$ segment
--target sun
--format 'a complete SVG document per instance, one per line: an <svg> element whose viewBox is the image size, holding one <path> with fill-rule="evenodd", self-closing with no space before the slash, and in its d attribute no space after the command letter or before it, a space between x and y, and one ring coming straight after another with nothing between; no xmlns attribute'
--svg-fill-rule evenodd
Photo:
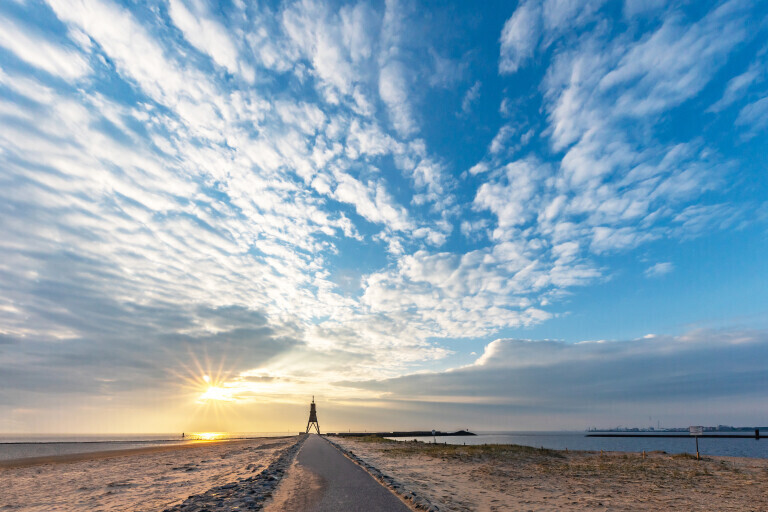
<svg viewBox="0 0 768 512"><path fill-rule="evenodd" d="M190 351L191 364L179 364L184 371L184 373L176 372L184 388L198 405L217 407L217 404L224 405L238 402L237 389L231 384L233 372L225 370L225 362L223 358L218 365L212 364L206 354L196 354Z"/></svg>
<svg viewBox="0 0 768 512"><path fill-rule="evenodd" d="M203 401L214 400L232 402L236 400L232 395L232 391L222 386L210 385L204 393L201 394L198 400Z"/></svg>

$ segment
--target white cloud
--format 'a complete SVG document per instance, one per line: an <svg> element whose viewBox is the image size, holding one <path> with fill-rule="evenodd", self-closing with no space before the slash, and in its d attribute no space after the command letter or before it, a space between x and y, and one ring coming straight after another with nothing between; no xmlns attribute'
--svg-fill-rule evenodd
<svg viewBox="0 0 768 512"><path fill-rule="evenodd" d="M478 80L468 89L463 98L461 107L464 114L469 114L471 110L473 105L478 98L480 94L480 90L482 83Z"/></svg>
<svg viewBox="0 0 768 512"><path fill-rule="evenodd" d="M340 201L354 205L357 213L371 222L384 224L389 228L395 231L408 230L412 228L406 210L402 207L396 204L382 183L371 183L367 185L348 175L337 176L338 184L333 193L333 197Z"/></svg>
<svg viewBox="0 0 768 512"><path fill-rule="evenodd" d="M716 70L725 63L728 52L747 37L747 32L742 22L745 10L739 1L731 1L714 10L697 23L689 26L684 25L675 17L670 18L652 35L629 49L616 67L600 79L599 87L606 90L630 83L632 86L619 93L614 109L629 115L641 117L657 113L679 104L698 93L711 78Z"/></svg>
<svg viewBox="0 0 768 512"><path fill-rule="evenodd" d="M498 182L486 182L479 187L474 201L475 208L489 210L497 216L499 228L503 230L524 224L532 218L536 208L535 196L539 196L539 188L542 180L547 173L546 166L533 160L514 162L506 165L503 170L503 178Z"/></svg>
<svg viewBox="0 0 768 512"><path fill-rule="evenodd" d="M177 112L193 126L215 139L221 132L220 123L215 109L210 106L210 102L215 102L217 95L212 83L199 72L182 68L178 63L166 58L164 50L133 17L128 11L108 2L93 0L49 0L49 4L60 19L75 26L90 35L116 63L119 70L127 79L137 82L147 95L159 102L171 107L180 107Z"/></svg>
<svg viewBox="0 0 768 512"><path fill-rule="evenodd" d="M372 38L372 28L377 26L378 22L376 14L371 11L370 7L362 3L359 3L353 6L345 6L340 11L343 39L346 46L350 51L350 57L355 62L360 62L372 57L374 42Z"/></svg>
<svg viewBox="0 0 768 512"><path fill-rule="evenodd" d="M406 137L414 134L417 130L410 103L409 85L406 76L406 72L402 64L395 60L384 65L379 71L379 93L382 99L388 107L392 124L400 135Z"/></svg>
<svg viewBox="0 0 768 512"><path fill-rule="evenodd" d="M350 44L357 44L358 40L350 36L352 31L349 23L365 23L367 18L361 17L347 16L343 22L330 12L327 6L322 3L307 0L289 6L282 12L282 21L284 29L293 42L312 63L312 69L326 86L333 88L342 94L347 95L352 93L354 83L357 79L356 71L350 56L351 49L344 45L345 40ZM364 30L364 27L360 27L356 30Z"/></svg>
<svg viewBox="0 0 768 512"><path fill-rule="evenodd" d="M516 72L524 63L532 58L540 37L541 23L540 7L534 1L524 1L505 23L500 38L500 45L499 72L503 74L511 74Z"/></svg>
<svg viewBox="0 0 768 512"><path fill-rule="evenodd" d="M659 277L668 274L674 270L674 265L670 262L660 262L648 267L644 272L645 277Z"/></svg>
<svg viewBox="0 0 768 512"><path fill-rule="evenodd" d="M169 13L174 23L183 33L185 38L195 47L202 52L210 55L217 64L225 68L231 73L245 70L246 75L253 73L238 59L238 51L236 45L232 40L223 25L211 18L209 13L200 12L202 6L198 3L193 4L194 13L188 8L182 0L169 0Z"/></svg>
<svg viewBox="0 0 768 512"><path fill-rule="evenodd" d="M490 169L489 163L481 161L474 165L468 170L469 174L473 175L482 174L488 172Z"/></svg>
<svg viewBox="0 0 768 512"><path fill-rule="evenodd" d="M663 7L667 4L666 0L625 0L624 5L624 12L626 17L632 17L640 15L644 15L657 10Z"/></svg>
<svg viewBox="0 0 768 512"><path fill-rule="evenodd" d="M540 43L545 48L569 29L581 26L593 20L596 13L606 0L547 0L540 2L525 0L519 4L512 16L505 22L500 39L499 74L512 74L532 59Z"/></svg>
<svg viewBox="0 0 768 512"><path fill-rule="evenodd" d="M751 64L745 72L735 77L728 81L726 88L721 99L711 106L707 111L714 112L718 112L726 108L740 99L752 85L764 80L764 66L761 62L756 62Z"/></svg>
<svg viewBox="0 0 768 512"><path fill-rule="evenodd" d="M561 31L567 28L581 25L590 20L594 14L605 2L605 0L545 0L543 4L542 13L545 27L550 31Z"/></svg>
<svg viewBox="0 0 768 512"><path fill-rule="evenodd" d="M740 111L735 124L745 126L749 129L750 134L755 134L765 129L768 125L768 97L764 97L754 102L745 105Z"/></svg>
<svg viewBox="0 0 768 512"><path fill-rule="evenodd" d="M90 70L88 62L80 52L53 43L39 35L34 34L29 30L24 30L19 22L13 22L6 18L0 17L0 45L13 53L20 59L28 64L69 81L84 77Z"/></svg>

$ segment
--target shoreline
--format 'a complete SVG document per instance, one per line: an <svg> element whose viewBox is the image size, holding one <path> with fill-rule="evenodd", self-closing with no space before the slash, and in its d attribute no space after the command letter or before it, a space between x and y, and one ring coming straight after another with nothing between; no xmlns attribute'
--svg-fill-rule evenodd
<svg viewBox="0 0 768 512"><path fill-rule="evenodd" d="M281 440L286 439L292 436L283 436L279 437L267 437L226 440L195 440L179 444L103 450L69 454L39 456L0 460L0 469L12 469L51 464L63 464L106 459L127 456L147 455L188 449L201 448L207 445L238 444L245 444L251 441L268 439Z"/></svg>

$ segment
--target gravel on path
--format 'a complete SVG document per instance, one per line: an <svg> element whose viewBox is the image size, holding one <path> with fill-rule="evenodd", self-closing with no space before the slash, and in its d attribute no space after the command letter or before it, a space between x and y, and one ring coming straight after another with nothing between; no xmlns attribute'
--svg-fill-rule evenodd
<svg viewBox="0 0 768 512"><path fill-rule="evenodd" d="M265 502L271 496L281 479L308 437L301 435L294 444L284 449L278 458L271 464L257 475L215 487L201 494L190 496L183 503L166 509L162 512L210 512L221 511L262 510Z"/></svg>

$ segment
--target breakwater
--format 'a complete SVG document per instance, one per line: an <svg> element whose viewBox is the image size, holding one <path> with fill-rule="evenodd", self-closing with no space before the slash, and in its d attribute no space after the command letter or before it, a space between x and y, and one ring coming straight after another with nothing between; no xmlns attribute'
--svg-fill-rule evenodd
<svg viewBox="0 0 768 512"><path fill-rule="evenodd" d="M466 430L462 430L454 432L430 431L403 431L381 432L353 432L328 433L329 436L348 437L366 437L370 436L377 437L390 437L399 438L422 437L469 436L476 436L476 434Z"/></svg>

